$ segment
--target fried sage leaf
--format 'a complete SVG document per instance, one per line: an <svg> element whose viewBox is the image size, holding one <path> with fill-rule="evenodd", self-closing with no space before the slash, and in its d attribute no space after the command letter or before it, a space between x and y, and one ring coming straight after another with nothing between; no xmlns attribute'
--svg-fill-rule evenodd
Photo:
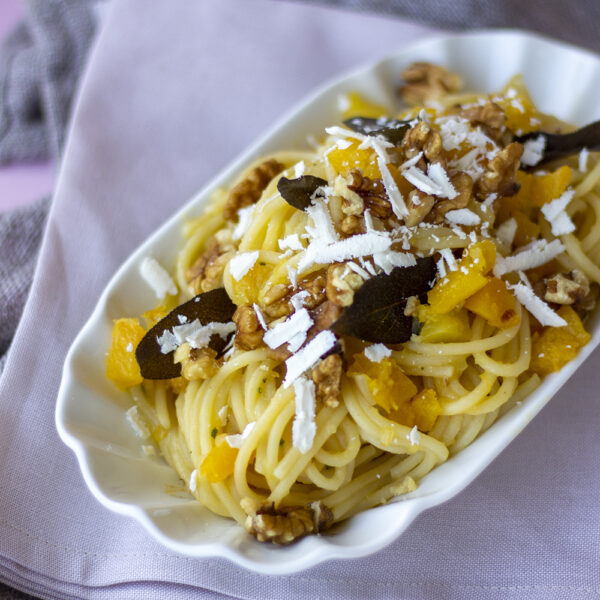
<svg viewBox="0 0 600 600"><path fill-rule="evenodd" d="M524 143L530 140L536 140L541 136L544 140L544 145L541 159L533 165L524 165L525 169L537 168L541 165L579 152L584 148L590 151L595 151L600 150L600 121L597 121L570 133L562 134L553 134L544 132L536 131L514 138L517 142Z"/></svg>
<svg viewBox="0 0 600 600"><path fill-rule="evenodd" d="M354 117L343 121L345 125L354 131L365 135L372 136L380 135L387 141L397 146L403 141L406 133L410 127L409 121L381 118Z"/></svg>
<svg viewBox="0 0 600 600"><path fill-rule="evenodd" d="M417 264L412 267L396 267L389 275L381 274L365 282L355 294L353 303L344 309L341 315L329 328L338 335L350 335L365 341L387 343L401 343L410 339L413 329L413 318L404 314L407 298L427 292L435 281L436 273L435 263L432 257L417 258Z"/></svg>
<svg viewBox="0 0 600 600"><path fill-rule="evenodd" d="M148 331L137 346L136 353L136 359L140 367L142 376L147 379L167 379L178 377L181 373L181 365L173 362L175 350L163 355L158 339L164 333L183 323L190 323L197 319L204 325L213 322L227 323L231 321L236 308L223 287L197 295L189 301L175 308ZM218 335L212 335L208 346L220 353L228 342Z"/></svg>
<svg viewBox="0 0 600 600"><path fill-rule="evenodd" d="M327 181L321 178L309 175L305 175L295 179L288 179L284 177L280 178L277 185L278 190L286 202L297 209L304 211L310 206L313 195L319 187L328 185Z"/></svg>

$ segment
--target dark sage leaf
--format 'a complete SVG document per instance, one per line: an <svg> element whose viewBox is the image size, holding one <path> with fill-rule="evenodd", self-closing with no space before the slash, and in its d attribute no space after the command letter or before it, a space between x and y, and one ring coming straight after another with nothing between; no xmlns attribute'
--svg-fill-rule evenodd
<svg viewBox="0 0 600 600"><path fill-rule="evenodd" d="M278 190L286 202L295 208L304 211L311 205L311 199L316 190L320 187L328 185L327 181L321 178L309 175L305 175L295 179L288 179L284 177L280 178L277 185Z"/></svg>
<svg viewBox="0 0 600 600"><path fill-rule="evenodd" d="M354 295L353 303L344 309L341 315L329 328L338 335L350 335L365 341L387 343L401 343L410 339L413 326L413 319L404 315L407 297L421 295L430 290L436 276L435 262L432 257L417 258L416 266L406 268L396 267L389 275L381 274L365 282Z"/></svg>
<svg viewBox="0 0 600 600"><path fill-rule="evenodd" d="M147 379L167 379L178 377L181 373L181 365L173 362L175 351L163 354L157 339L166 331L182 324L180 318L186 317L186 323L190 323L198 318L203 326L212 322L230 323L236 308L223 287L198 295L189 301L175 308L148 331L137 346L136 353L136 359L140 367L142 376ZM209 347L220 353L226 345L228 340L224 340L221 336L213 335L210 340Z"/></svg>
<svg viewBox="0 0 600 600"><path fill-rule="evenodd" d="M573 132L565 134L553 134L539 131L531 132L522 136L515 137L515 141L522 143L543 136L546 141L541 160L534 165L523 165L523 168L528 169L536 168L541 165L578 152L585 148L591 151L596 151L600 150L600 121L596 121L588 125Z"/></svg>
<svg viewBox="0 0 600 600"><path fill-rule="evenodd" d="M364 135L373 136L380 135L387 141L397 146L400 145L404 138L406 133L410 127L409 121L381 118L354 117L343 121L345 125L354 131Z"/></svg>

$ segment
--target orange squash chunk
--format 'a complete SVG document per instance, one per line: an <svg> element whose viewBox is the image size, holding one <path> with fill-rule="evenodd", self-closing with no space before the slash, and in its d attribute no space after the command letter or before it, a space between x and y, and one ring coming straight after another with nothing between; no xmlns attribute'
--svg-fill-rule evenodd
<svg viewBox="0 0 600 600"><path fill-rule="evenodd" d="M458 264L458 269L449 273L443 278L437 282L433 289L428 292L428 303L433 311L440 314L445 314L458 307L468 298L484 287L490 279L487 275L495 265L496 253L495 245L489 239L472 244L468 248Z"/></svg>
<svg viewBox="0 0 600 600"><path fill-rule="evenodd" d="M108 353L106 365L106 377L114 383L122 390L140 384L143 380L140 369L135 357L135 349L145 334L145 330L141 326L136 318L123 318L114 321L111 345Z"/></svg>
<svg viewBox="0 0 600 600"><path fill-rule="evenodd" d="M388 113L385 107L370 101L357 92L350 92L343 95L340 100L340 104L342 113L343 120L353 117L361 116L359 117L376 118L384 116Z"/></svg>
<svg viewBox="0 0 600 600"><path fill-rule="evenodd" d="M513 242L516 247L524 246L538 238L541 231L541 227L529 218L526 214L519 210L514 210L512 215L517 224L517 228Z"/></svg>
<svg viewBox="0 0 600 600"><path fill-rule="evenodd" d="M340 174L346 176L352 169L359 169L363 176L373 179L378 179L382 177L377 162L377 158L373 150L368 148L363 149L359 149L360 141L352 141L348 148L335 148L327 153L327 158L332 167Z"/></svg>
<svg viewBox="0 0 600 600"><path fill-rule="evenodd" d="M569 305L564 305L556 312L567 321L567 326L556 328L547 326L538 337L534 339L532 347L532 358L530 366L531 370L543 376L559 370L568 362L577 356L579 351L589 340L591 336L584 328L579 316Z"/></svg>
<svg viewBox="0 0 600 600"><path fill-rule="evenodd" d="M362 354L356 354L349 370L349 375L364 375L369 389L376 404L388 412L398 409L417 393L417 388L410 378L406 375L394 359L388 356L378 363L372 362Z"/></svg>
<svg viewBox="0 0 600 600"><path fill-rule="evenodd" d="M235 448L230 447L226 440L221 443L213 447L206 456L201 464L200 471L211 483L217 483L223 481L233 474L236 460L239 450Z"/></svg>
<svg viewBox="0 0 600 600"><path fill-rule="evenodd" d="M411 406L414 412L415 418L415 423L420 431L427 432L433 428L437 419L441 413L442 407L435 390L426 388L412 398L411 402Z"/></svg>
<svg viewBox="0 0 600 600"><path fill-rule="evenodd" d="M469 320L467 314L463 311L456 310L443 314L436 313L427 305L420 305L417 313L419 321L423 324L419 336L419 340L424 343L442 343L467 341L470 334Z"/></svg>
<svg viewBox="0 0 600 600"><path fill-rule="evenodd" d="M500 328L509 328L519 323L519 317L516 311L516 300L513 294L508 290L504 281L497 278L493 278L480 290L466 300L464 307L487 320L490 325Z"/></svg>
<svg viewBox="0 0 600 600"><path fill-rule="evenodd" d="M520 75L512 79L506 87L504 93L508 96L495 102L503 108L506 114L506 127L519 135L540 129L540 115L527 90Z"/></svg>

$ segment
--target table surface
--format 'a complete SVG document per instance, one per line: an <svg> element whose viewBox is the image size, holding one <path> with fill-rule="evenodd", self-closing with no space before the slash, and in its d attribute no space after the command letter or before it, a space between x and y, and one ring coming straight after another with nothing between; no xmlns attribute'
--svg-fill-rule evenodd
<svg viewBox="0 0 600 600"><path fill-rule="evenodd" d="M53 188L55 176L55 168L51 162L35 162L26 164L0 165L0 213L15 208L26 205L46 195L50 194ZM23 6L19 0L1 0L0 5L0 41L4 39L18 23L23 15Z"/></svg>

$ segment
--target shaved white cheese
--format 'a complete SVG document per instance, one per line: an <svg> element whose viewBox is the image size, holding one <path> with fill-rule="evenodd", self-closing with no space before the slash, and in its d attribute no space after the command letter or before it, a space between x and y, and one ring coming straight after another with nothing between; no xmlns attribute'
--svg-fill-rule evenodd
<svg viewBox="0 0 600 600"><path fill-rule="evenodd" d="M367 271L352 261L351 261L347 263L347 265L350 269L358 274L365 280L369 279L371 276Z"/></svg>
<svg viewBox="0 0 600 600"><path fill-rule="evenodd" d="M188 320L187 316L183 315L179 314L181 315L177 315L178 320L180 324L183 324L188 322Z"/></svg>
<svg viewBox="0 0 600 600"><path fill-rule="evenodd" d="M297 287L297 270L292 267L289 265L287 265L288 279L289 277L290 283L294 289Z"/></svg>
<svg viewBox="0 0 600 600"><path fill-rule="evenodd" d="M364 219L366 231L368 233L376 231L374 224L373 218L369 209L365 209L364 214Z"/></svg>
<svg viewBox="0 0 600 600"><path fill-rule="evenodd" d="M237 434L227 435L225 439L228 444L231 448L241 448L244 442L250 435L256 426L256 422L249 422L245 427L241 434Z"/></svg>
<svg viewBox="0 0 600 600"><path fill-rule="evenodd" d="M527 246L520 252L512 256L504 257L498 256L493 270L495 277L500 277L506 273L519 270L525 271L542 265L548 262L563 252L565 248L559 240L554 240L549 243L544 240L538 240Z"/></svg>
<svg viewBox="0 0 600 600"><path fill-rule="evenodd" d="M543 156L547 141L545 136L540 135L536 138L526 140L523 145L524 149L521 159L521 163L528 166L533 166L539 163Z"/></svg>
<svg viewBox="0 0 600 600"><path fill-rule="evenodd" d="M578 170L583 173L583 172L587 172L587 164L589 156L589 152L587 148L583 148L580 152L578 159Z"/></svg>
<svg viewBox="0 0 600 600"><path fill-rule="evenodd" d="M322 201L316 201L306 209L307 215L313 220L313 226L307 226L306 230L311 237L321 243L332 243L340 239L333 224L330 213L325 205Z"/></svg>
<svg viewBox="0 0 600 600"><path fill-rule="evenodd" d="M410 267L416 265L416 259L413 254L400 252L390 250L386 252L373 253L373 262L384 271L387 275L396 267Z"/></svg>
<svg viewBox="0 0 600 600"><path fill-rule="evenodd" d="M264 334L263 339L266 345L273 349L277 348L283 344L289 342L288 348L291 352L295 352L304 342L306 338L307 332L314 323L307 309L303 308L292 314L289 318L270 329Z"/></svg>
<svg viewBox="0 0 600 600"><path fill-rule="evenodd" d="M297 233L295 234L291 234L278 241L279 248L283 251L287 249L296 250L302 250L303 246L299 237Z"/></svg>
<svg viewBox="0 0 600 600"><path fill-rule="evenodd" d="M499 226L496 231L496 237L504 244L509 247L512 246L516 232L517 228L517 223L514 218L510 218Z"/></svg>
<svg viewBox="0 0 600 600"><path fill-rule="evenodd" d="M347 94L338 94L337 99L337 107L339 111L339 112L343 113L349 109L351 105Z"/></svg>
<svg viewBox="0 0 600 600"><path fill-rule="evenodd" d="M411 445L417 445L420 443L421 439L421 435L418 429L415 425L407 435L407 439L410 441Z"/></svg>
<svg viewBox="0 0 600 600"><path fill-rule="evenodd" d="M299 311L304 305L305 300L310 297L310 293L306 290L302 290L291 297L290 301L295 311Z"/></svg>
<svg viewBox="0 0 600 600"><path fill-rule="evenodd" d="M294 177L297 178L301 177L304 173L305 171L305 165L304 161L300 161L294 165Z"/></svg>
<svg viewBox="0 0 600 600"><path fill-rule="evenodd" d="M312 242L306 250L304 255L298 263L298 270L301 272L314 264L327 264L335 262L344 262L350 259L366 256L370 256L376 253L385 251L390 248L392 241L390 237L382 233L376 232L370 232L364 234L354 235L341 241L327 245L319 241Z"/></svg>
<svg viewBox="0 0 600 600"><path fill-rule="evenodd" d="M426 174L415 166L410 167L402 172L402 175L419 190L427 194L451 199L455 198L458 194L450 182L446 173L440 163L428 164L428 172Z"/></svg>
<svg viewBox="0 0 600 600"><path fill-rule="evenodd" d="M575 230L575 226L568 215L565 211L566 207L574 197L575 191L570 189L563 193L560 197L542 206L541 211L547 220L551 225L552 234L557 236L570 233Z"/></svg>
<svg viewBox="0 0 600 600"><path fill-rule="evenodd" d="M228 405L224 405L217 413L219 418L222 425L226 424L228 420L228 409L229 409Z"/></svg>
<svg viewBox="0 0 600 600"><path fill-rule="evenodd" d="M375 276L377 275L377 271L375 269L373 265L370 261L363 259L365 258L359 257L359 261L362 267L365 268L370 275Z"/></svg>
<svg viewBox="0 0 600 600"><path fill-rule="evenodd" d="M420 160L423 156L423 152L419 152L418 154L402 163L400 166L400 170L404 170L416 165Z"/></svg>
<svg viewBox="0 0 600 600"><path fill-rule="evenodd" d="M329 330L322 331L299 351L286 360L286 375L283 382L283 387L286 388L295 380L307 370L317 363L321 356L333 348L337 342L336 336Z"/></svg>
<svg viewBox="0 0 600 600"><path fill-rule="evenodd" d="M474 148L461 157L452 161L450 161L448 166L454 170L463 171L470 175L474 181L477 181L484 172L484 168L477 162L481 155L481 150L478 148Z"/></svg>
<svg viewBox="0 0 600 600"><path fill-rule="evenodd" d="M449 271L455 271L458 269L458 265L453 253L451 249L447 248L439 250L441 256L445 262L447 266Z"/></svg>
<svg viewBox="0 0 600 600"><path fill-rule="evenodd" d="M377 160L382 177L382 181L384 186L393 211L396 216L401 219L408 215L408 211L401 193L394 179L389 170L385 161L379 156Z"/></svg>
<svg viewBox="0 0 600 600"><path fill-rule="evenodd" d="M543 326L562 327L567 325L566 321L552 310L547 304L534 293L533 289L522 283L508 286L513 292L517 299Z"/></svg>
<svg viewBox="0 0 600 600"><path fill-rule="evenodd" d="M451 210L445 214L445 218L448 222L461 225L472 226L479 224L481 220L479 216L471 210L466 208Z"/></svg>
<svg viewBox="0 0 600 600"><path fill-rule="evenodd" d="M369 346L364 349L364 353L367 358L372 362L380 363L383 358L391 356L391 349L390 349L382 343L378 343Z"/></svg>
<svg viewBox="0 0 600 600"><path fill-rule="evenodd" d="M168 294L173 295L177 294L177 288L173 280L166 270L159 264L157 260L151 257L147 256L143 260L139 268L141 276L145 281L153 290L158 298L162 299Z"/></svg>
<svg viewBox="0 0 600 600"><path fill-rule="evenodd" d="M126 351L129 353L133 352L134 348L133 344L131 342L127 344Z"/></svg>
<svg viewBox="0 0 600 600"><path fill-rule="evenodd" d="M240 253L230 260L229 265L230 272L236 281L240 280L247 274L257 261L259 256L259 250Z"/></svg>
<svg viewBox="0 0 600 600"><path fill-rule="evenodd" d="M456 116L451 116L437 119L436 124L438 124L440 128L440 134L442 141L443 148L448 151L460 149L462 144L465 142L471 130L469 121L463 118Z"/></svg>
<svg viewBox="0 0 600 600"><path fill-rule="evenodd" d="M259 322L263 330L267 331L267 326L266 321L262 312L259 306L255 303L253 303L253 308Z"/></svg>
<svg viewBox="0 0 600 600"><path fill-rule="evenodd" d="M195 468L191 473L190 475L189 488L192 493L195 493L197 489L197 471Z"/></svg>
<svg viewBox="0 0 600 600"><path fill-rule="evenodd" d="M314 382L303 377L295 380L293 384L295 395L295 415L292 427L292 445L304 454L309 451L312 447L316 433L315 412L315 403L316 395Z"/></svg>
<svg viewBox="0 0 600 600"><path fill-rule="evenodd" d="M440 258L436 263L436 265L438 273L438 278L441 279L445 277L447 273L444 262L444 260L441 256Z"/></svg>
<svg viewBox="0 0 600 600"><path fill-rule="evenodd" d="M349 148L352 144L353 143L348 140L342 139L338 139L335 145L335 147L343 150Z"/></svg>
<svg viewBox="0 0 600 600"><path fill-rule="evenodd" d="M137 406L133 406L128 410L126 411L125 416L131 428L136 435L137 436L143 439L146 439L150 437L150 431L140 414L139 410Z"/></svg>
<svg viewBox="0 0 600 600"><path fill-rule="evenodd" d="M194 322L173 327L172 330L165 330L162 335L157 337L157 341L164 355L176 349L182 344L186 342L193 348L202 348L207 346L212 335L218 335L224 339L230 334L235 331L235 323L232 322L226 323L213 322L206 325L202 325L198 318L193 321Z"/></svg>
<svg viewBox="0 0 600 600"><path fill-rule="evenodd" d="M574 196L576 192L572 189L569 189L562 194L559 198L555 199L550 202L543 205L541 211L549 222L552 222L559 214L563 212Z"/></svg>
<svg viewBox="0 0 600 600"><path fill-rule="evenodd" d="M252 221L253 216L256 205L252 203L252 205L242 208L238 210L238 222L236 225L232 234L232 240L238 240L242 238L249 228Z"/></svg>

